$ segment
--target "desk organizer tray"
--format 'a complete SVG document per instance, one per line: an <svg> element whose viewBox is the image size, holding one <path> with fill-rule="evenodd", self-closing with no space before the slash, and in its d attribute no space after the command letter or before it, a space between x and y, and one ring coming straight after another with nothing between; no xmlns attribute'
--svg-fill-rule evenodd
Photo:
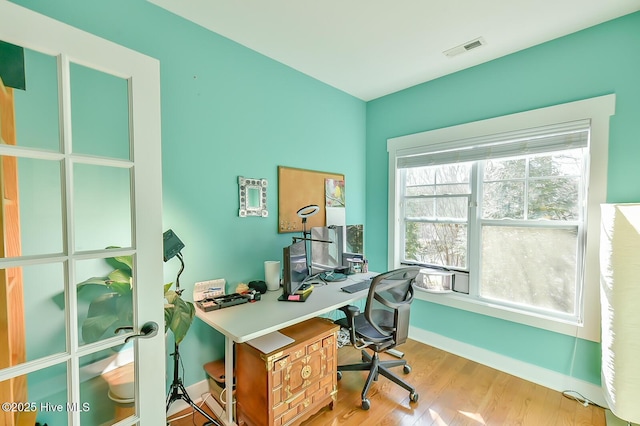
<svg viewBox="0 0 640 426"><path fill-rule="evenodd" d="M196 302L196 304L199 308L205 312L207 312L224 308L240 304L246 303L250 300L248 298L242 295L237 293L226 295L213 298L207 298Z"/></svg>

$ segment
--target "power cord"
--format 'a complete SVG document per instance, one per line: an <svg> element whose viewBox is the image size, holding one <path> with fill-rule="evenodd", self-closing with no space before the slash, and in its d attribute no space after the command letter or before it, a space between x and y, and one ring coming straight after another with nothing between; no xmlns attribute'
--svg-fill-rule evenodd
<svg viewBox="0 0 640 426"><path fill-rule="evenodd" d="M588 399L576 391L570 390L562 391L562 395L567 398L574 400L579 403L585 407L587 407L590 405L597 406L595 407L606 409L606 408Z"/></svg>
<svg viewBox="0 0 640 426"><path fill-rule="evenodd" d="M338 333L337 340L337 347L340 348L344 346L347 346L351 344L350 339L350 335L348 330L344 328L341 328Z"/></svg>
<svg viewBox="0 0 640 426"><path fill-rule="evenodd" d="M585 407L592 405L601 409L610 411L610 409L602 406L586 398L577 391L568 390L561 393L566 398L574 400L579 403ZM631 426L634 425L630 422L627 422L627 426Z"/></svg>
<svg viewBox="0 0 640 426"><path fill-rule="evenodd" d="M179 417L171 418L172 419L167 419L167 425L169 425L174 422L191 416L194 416L196 412L195 409L192 408L191 412L185 414ZM201 396L202 402L198 405L201 409L202 408L208 398L211 397L211 394L207 392L208 393L201 394Z"/></svg>

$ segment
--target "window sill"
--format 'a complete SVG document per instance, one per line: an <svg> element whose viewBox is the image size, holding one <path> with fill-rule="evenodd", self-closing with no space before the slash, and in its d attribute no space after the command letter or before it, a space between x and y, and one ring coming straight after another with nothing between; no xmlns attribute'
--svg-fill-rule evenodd
<svg viewBox="0 0 640 426"><path fill-rule="evenodd" d="M572 322L528 312L521 311L472 298L472 297L455 293L436 293L421 291L416 291L414 298L455 308L525 325L543 329L554 332L577 337L596 342L600 341L599 321L591 321L591 323L597 323L595 327L589 327L584 324L579 324Z"/></svg>

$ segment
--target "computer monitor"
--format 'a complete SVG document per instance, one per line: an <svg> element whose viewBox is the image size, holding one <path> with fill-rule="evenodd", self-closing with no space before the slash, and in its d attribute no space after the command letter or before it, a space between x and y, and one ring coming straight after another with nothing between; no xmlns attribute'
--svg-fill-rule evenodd
<svg viewBox="0 0 640 426"><path fill-rule="evenodd" d="M340 226L329 226L327 227L315 227L311 228L311 249L310 256L311 274L317 274L326 271L333 271L337 267L342 266L342 254L344 251L344 227Z"/></svg>
<svg viewBox="0 0 640 426"><path fill-rule="evenodd" d="M283 249L283 289L285 295L293 295L309 276L308 263L306 249L306 241L300 240Z"/></svg>

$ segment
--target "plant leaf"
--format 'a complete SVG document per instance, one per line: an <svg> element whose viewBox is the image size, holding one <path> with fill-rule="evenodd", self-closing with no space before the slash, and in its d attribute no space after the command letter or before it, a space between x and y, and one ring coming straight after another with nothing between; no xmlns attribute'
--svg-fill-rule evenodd
<svg viewBox="0 0 640 426"><path fill-rule="evenodd" d="M113 271L108 275L108 279L115 282L122 283L130 284L131 282L132 275L131 275L130 271L119 269L117 269Z"/></svg>
<svg viewBox="0 0 640 426"><path fill-rule="evenodd" d="M165 307L165 319L167 316L166 312L168 308L171 312L171 319L169 323L169 327L172 331L174 335L176 344L179 344L186 335L192 323L195 313L195 306L190 302L186 302L175 294L172 303L173 307Z"/></svg>
<svg viewBox="0 0 640 426"><path fill-rule="evenodd" d="M119 319L119 325L133 325L133 305L132 294L129 290L129 293L121 296L117 298L116 303L116 313Z"/></svg>
<svg viewBox="0 0 640 426"><path fill-rule="evenodd" d="M113 282L108 285L108 286L111 290L120 295L125 296L132 294L132 289L130 284L128 283Z"/></svg>
<svg viewBox="0 0 640 426"><path fill-rule="evenodd" d="M132 275L131 272L133 269L133 261L131 255L124 256L118 256L107 258L105 259L107 263L115 269L121 269L129 271L129 274ZM117 249L121 247L115 246L109 246L105 249Z"/></svg>
<svg viewBox="0 0 640 426"><path fill-rule="evenodd" d="M168 283L164 285L164 295L166 296L167 293L173 284L174 283Z"/></svg>
<svg viewBox="0 0 640 426"><path fill-rule="evenodd" d="M173 305L171 305L165 304L164 315L165 325L164 330L165 334L169 329L169 325L171 321L173 313Z"/></svg>
<svg viewBox="0 0 640 426"><path fill-rule="evenodd" d="M87 318L82 325L82 338L87 343L92 343L98 341L104 334L118 319L117 315L113 314L109 314L105 315L100 315Z"/></svg>
<svg viewBox="0 0 640 426"><path fill-rule="evenodd" d="M166 292L165 290L165 298L169 304L173 304L175 299L179 297L175 291L171 290L167 290Z"/></svg>
<svg viewBox="0 0 640 426"><path fill-rule="evenodd" d="M98 296L92 300L89 306L87 314L88 317L94 317L104 315L115 314L116 310L116 306L118 295L115 293L107 293Z"/></svg>
<svg viewBox="0 0 640 426"><path fill-rule="evenodd" d="M108 284L109 278L107 277L92 277L82 282L77 285L79 289L80 289L86 285L100 285L107 286Z"/></svg>

